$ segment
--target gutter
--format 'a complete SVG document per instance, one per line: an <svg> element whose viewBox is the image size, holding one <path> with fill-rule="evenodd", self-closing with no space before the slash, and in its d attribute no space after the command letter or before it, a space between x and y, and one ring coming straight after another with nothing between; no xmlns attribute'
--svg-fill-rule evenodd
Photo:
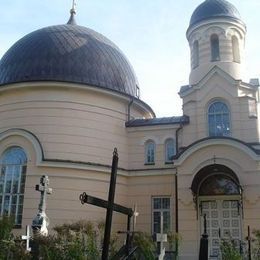
<svg viewBox="0 0 260 260"><path fill-rule="evenodd" d="M179 221L178 202L178 171L176 166L175 171L176 169L174 177L175 181L175 231L177 235L179 231L179 224L178 219ZM179 133L183 128L183 124L181 121L180 126L176 131L175 133L176 147L176 155L180 154L179 153ZM176 255L178 255L178 242L176 239L175 246Z"/></svg>

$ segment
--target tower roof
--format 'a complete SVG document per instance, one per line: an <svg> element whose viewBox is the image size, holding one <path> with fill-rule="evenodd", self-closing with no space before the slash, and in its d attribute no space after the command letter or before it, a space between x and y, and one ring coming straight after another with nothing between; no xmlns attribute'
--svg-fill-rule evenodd
<svg viewBox="0 0 260 260"><path fill-rule="evenodd" d="M240 14L234 5L225 0L206 0L196 8L191 17L189 26L191 27L192 26L202 21L218 18L229 18L236 21L242 22Z"/></svg>

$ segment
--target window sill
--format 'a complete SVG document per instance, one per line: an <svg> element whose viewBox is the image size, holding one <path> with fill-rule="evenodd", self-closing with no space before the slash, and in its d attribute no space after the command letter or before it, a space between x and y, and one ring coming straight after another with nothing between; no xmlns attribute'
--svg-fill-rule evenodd
<svg viewBox="0 0 260 260"><path fill-rule="evenodd" d="M155 163L146 163L143 165L155 165Z"/></svg>
<svg viewBox="0 0 260 260"><path fill-rule="evenodd" d="M165 165L171 164L174 164L174 162L172 161L167 161L166 160Z"/></svg>

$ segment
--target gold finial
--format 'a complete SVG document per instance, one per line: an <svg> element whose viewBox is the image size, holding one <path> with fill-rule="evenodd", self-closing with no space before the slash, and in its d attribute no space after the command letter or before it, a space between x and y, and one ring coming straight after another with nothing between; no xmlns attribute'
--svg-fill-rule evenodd
<svg viewBox="0 0 260 260"><path fill-rule="evenodd" d="M71 15L69 20L67 24L72 25L76 25L75 17L74 17L76 13L76 5L75 0L73 0L72 3L72 9L71 7L70 13Z"/></svg>

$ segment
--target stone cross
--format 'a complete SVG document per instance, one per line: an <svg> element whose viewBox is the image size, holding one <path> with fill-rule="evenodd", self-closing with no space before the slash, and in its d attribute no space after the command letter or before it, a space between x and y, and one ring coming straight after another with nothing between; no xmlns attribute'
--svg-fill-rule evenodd
<svg viewBox="0 0 260 260"><path fill-rule="evenodd" d="M40 233L42 235L46 236L48 235L48 231L47 228L49 224L49 220L46 214L46 206L47 194L51 194L53 189L49 188L49 180L48 176L43 175L40 180L40 185L36 185L35 189L41 193L40 203L39 204L38 208L38 212L36 216L33 220L32 225L33 231L36 232Z"/></svg>
<svg viewBox="0 0 260 260"><path fill-rule="evenodd" d="M26 242L26 251L30 252L31 250L30 245L29 247L30 237L31 239L30 231L30 227L28 224L26 227L26 235L22 235L22 240L25 240Z"/></svg>
<svg viewBox="0 0 260 260"><path fill-rule="evenodd" d="M161 233L157 233L156 236L156 241L160 243L160 250L158 260L163 260L165 255L165 248L163 247L163 243L166 242L167 242L167 234L164 234L163 231L163 212L161 212L160 221L160 227Z"/></svg>

